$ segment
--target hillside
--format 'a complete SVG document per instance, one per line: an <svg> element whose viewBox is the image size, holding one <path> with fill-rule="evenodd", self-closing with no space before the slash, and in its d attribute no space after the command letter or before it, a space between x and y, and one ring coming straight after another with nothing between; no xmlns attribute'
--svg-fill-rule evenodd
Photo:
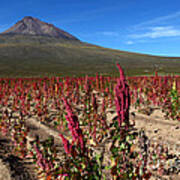
<svg viewBox="0 0 180 180"><path fill-rule="evenodd" d="M180 73L180 58L175 58L159 57L127 52L105 48L98 46L82 42L72 35L50 24L41 21L35 18L25 17L24 19L18 22L8 30L0 34L0 77L41 76L68 75L73 75L78 76L86 74L90 75L94 75L98 72L104 74L116 74L117 72L115 65L118 61L124 69L126 74L130 75L151 74L155 69L162 73Z"/></svg>

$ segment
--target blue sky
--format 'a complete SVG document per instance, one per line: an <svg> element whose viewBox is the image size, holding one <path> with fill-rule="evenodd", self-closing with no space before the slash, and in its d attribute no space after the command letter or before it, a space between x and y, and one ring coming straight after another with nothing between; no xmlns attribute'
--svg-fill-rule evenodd
<svg viewBox="0 0 180 180"><path fill-rule="evenodd" d="M104 0L15 0L0 0L0 32L4 31L25 16L32 16L53 24L77 37L81 40L87 42L110 48L156 55L175 56L180 56L180 0Z"/></svg>

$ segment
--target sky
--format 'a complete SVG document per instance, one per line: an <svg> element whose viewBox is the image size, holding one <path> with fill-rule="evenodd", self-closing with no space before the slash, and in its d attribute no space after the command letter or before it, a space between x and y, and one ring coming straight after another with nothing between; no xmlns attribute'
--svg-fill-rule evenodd
<svg viewBox="0 0 180 180"><path fill-rule="evenodd" d="M78 38L82 41L98 45L109 48L154 55L167 56L176 56L180 57L180 0L15 0L0 0L0 32L2 32L20 20L25 16L32 16L49 23L53 24L59 28L65 30Z"/></svg>

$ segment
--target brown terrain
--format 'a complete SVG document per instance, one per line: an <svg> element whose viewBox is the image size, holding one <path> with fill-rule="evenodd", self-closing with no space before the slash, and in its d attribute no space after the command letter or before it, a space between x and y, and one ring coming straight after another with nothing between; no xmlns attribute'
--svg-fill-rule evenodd
<svg viewBox="0 0 180 180"><path fill-rule="evenodd" d="M135 122L134 130L138 132L138 131L143 129L146 135L147 135L148 141L155 144L159 144L165 147L169 147L169 153L172 157L169 162L165 162L169 168L174 165L178 169L179 167L178 173L171 173L168 175L163 176L159 176L155 171L150 180L164 180L168 179L175 180L180 180L180 122L176 121L169 120L164 118L164 115L159 108L151 108L141 109L140 112L132 107L130 111L130 118L131 122ZM0 147L1 145L0 154L0 180L16 180L23 179L21 180L30 179L37 179L37 171L34 170L35 165L31 163L31 160L27 158L21 159L12 154L11 150L12 146L11 141L9 137L5 137L0 134ZM28 136L28 140L31 141L36 138L34 137L39 134L40 140L44 140L48 138L46 137L53 136L55 141L58 151L59 160L63 160L64 154L65 153L62 145L60 137L58 136L60 131L55 130L50 124L44 124L40 123L36 117L32 118L26 119L26 125L30 128L30 132ZM113 121L111 120L117 117L115 109L116 108L112 108L107 110L107 121ZM108 154L108 150L106 144L103 144L106 152L104 152ZM56 115L58 111L52 110L51 114ZM62 132L68 136L70 132ZM97 148L98 151L102 152L102 148ZM170 165L167 164L170 163Z"/></svg>

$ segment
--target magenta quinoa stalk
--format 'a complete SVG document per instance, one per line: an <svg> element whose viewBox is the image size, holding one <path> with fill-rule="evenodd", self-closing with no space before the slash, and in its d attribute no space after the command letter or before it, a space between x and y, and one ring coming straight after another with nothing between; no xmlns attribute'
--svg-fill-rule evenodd
<svg viewBox="0 0 180 180"><path fill-rule="evenodd" d="M126 80L122 69L120 65L118 63L117 66L119 70L120 74L120 78L117 80L117 84L115 88L115 101L116 109L118 116L118 121L120 128L122 124L124 122L127 129L129 125L129 112L130 102L129 87L126 82Z"/></svg>
<svg viewBox="0 0 180 180"><path fill-rule="evenodd" d="M73 140L74 142L77 141L81 148L81 152L84 153L85 149L85 147L82 131L79 126L79 124L77 116L74 115L70 106L65 98L63 98L63 99L66 109L67 112L66 119L68 122L68 127L71 132L72 136L73 136Z"/></svg>

